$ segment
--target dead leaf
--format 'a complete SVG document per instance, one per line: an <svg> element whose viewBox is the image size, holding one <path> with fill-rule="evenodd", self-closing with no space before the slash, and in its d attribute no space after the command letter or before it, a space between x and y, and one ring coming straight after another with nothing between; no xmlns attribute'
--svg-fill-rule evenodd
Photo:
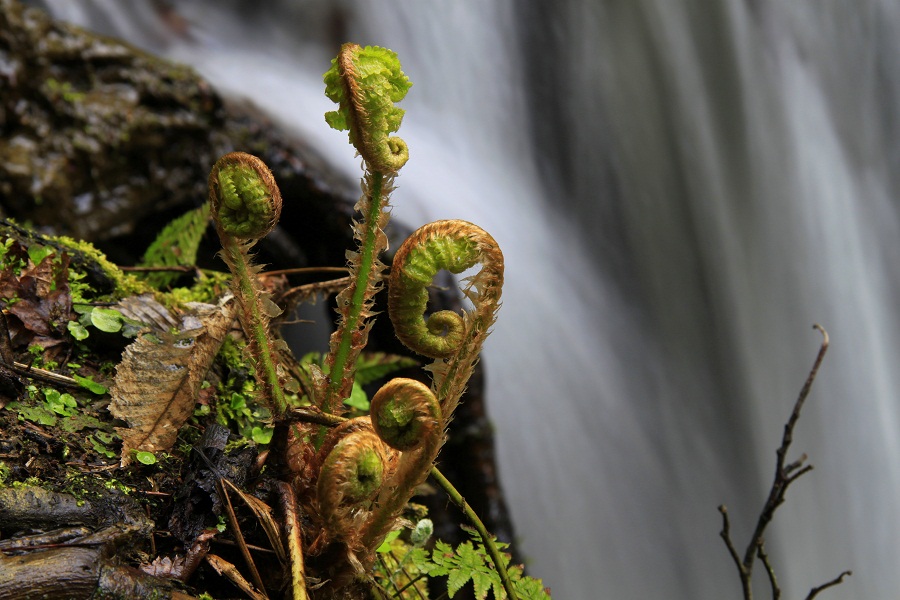
<svg viewBox="0 0 900 600"><path fill-rule="evenodd" d="M25 330L44 338L59 338L64 333L72 312L72 304L67 281L69 257L65 252L58 258L53 254L45 257L37 266L32 263L17 276L12 269L6 269L0 272L0 298L17 300L8 304L8 311L18 318ZM47 340L47 345L54 345Z"/></svg>
<svg viewBox="0 0 900 600"><path fill-rule="evenodd" d="M178 322L162 304L155 300L152 294L148 293L123 299L114 307L125 317L140 322L157 330L164 331L169 330L177 326ZM189 326L184 328L193 328Z"/></svg>
<svg viewBox="0 0 900 600"><path fill-rule="evenodd" d="M176 555L174 559L167 556L158 556L151 563L139 565L140 570L152 576L179 580L183 582L187 581L208 553L211 541L217 534L217 530L207 530L199 535L185 555Z"/></svg>
<svg viewBox="0 0 900 600"><path fill-rule="evenodd" d="M125 349L122 360L117 367L115 380L110 392L112 398L109 408L114 417L127 421L128 428L116 428L123 441L121 464L126 465L132 460L132 450L155 452L168 450L175 443L179 429L192 414L201 383L235 318L234 301L230 298L217 306L207 305L194 307L182 320L183 325L188 323L194 327L176 334L163 331L145 331Z"/></svg>

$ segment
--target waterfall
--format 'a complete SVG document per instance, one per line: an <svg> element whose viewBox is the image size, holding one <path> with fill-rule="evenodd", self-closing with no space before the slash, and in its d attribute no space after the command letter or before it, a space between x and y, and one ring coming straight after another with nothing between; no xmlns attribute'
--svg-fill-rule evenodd
<svg viewBox="0 0 900 600"><path fill-rule="evenodd" d="M406 2L300 1L257 4L205 0L174 5L189 31L179 35L147 2L47 1L53 13L193 65L224 91L251 97L283 126L315 144L336 167L355 177L358 165L343 136L325 127L321 75L340 41L384 45L397 51L413 84L401 134L412 150L394 196L395 216L413 226L438 218L467 218L491 232L505 251L509 273L499 320L486 348L489 408L496 427L502 481L530 568L561 598L738 598L741 586L720 536L719 503L729 505L735 541L743 548L767 493L783 426L821 340L809 326L818 321L829 330L833 344L795 434L792 460L805 451L817 468L793 484L765 539L785 597L799 597L848 568L855 574L831 597L892 598L900 587L894 543L900 536L900 459L897 384L900 228L896 206L900 152L900 5L886 0L779 0L606 0ZM758 567L757 587L768 587Z"/></svg>

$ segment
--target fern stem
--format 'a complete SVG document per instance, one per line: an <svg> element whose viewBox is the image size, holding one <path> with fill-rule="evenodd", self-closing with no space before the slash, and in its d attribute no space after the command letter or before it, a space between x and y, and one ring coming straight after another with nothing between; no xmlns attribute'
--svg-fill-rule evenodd
<svg viewBox="0 0 900 600"><path fill-rule="evenodd" d="M441 486L451 499L463 512L481 536L484 544L492 560L510 600L519 600L502 558L501 553L494 542L493 538L477 514L466 501L460 493L436 466L431 471L432 478Z"/></svg>
<svg viewBox="0 0 900 600"><path fill-rule="evenodd" d="M256 278L257 270L250 265L250 248L260 239L273 230L280 216L282 204L281 196L271 171L259 158L245 153L233 152L220 158L213 166L208 181L210 209L223 250L221 254L233 276L232 288L241 307L240 321L249 340L249 345L257 378L262 386L265 400L274 407L278 416L282 416L287 407L278 372L268 326L270 316L264 309L263 301L268 301Z"/></svg>
<svg viewBox="0 0 900 600"><path fill-rule="evenodd" d="M245 325L256 349L255 357L257 374L262 375L266 395L270 397L279 415L283 415L288 407L281 386L272 352L267 328L261 324L268 322L268 317L262 310L260 294L254 277L239 244L231 237L222 237L223 250L229 255L229 264L232 268L232 273L237 281L237 286L240 291L239 299L249 317Z"/></svg>
<svg viewBox="0 0 900 600"><path fill-rule="evenodd" d="M342 400L339 396L345 386L346 373L361 319L362 311L367 308L366 295L372 288L374 276L373 267L376 263L376 254L377 240L380 230L379 224L385 200L384 189L384 173L375 170L371 174L367 192L369 196L367 213L364 217L363 225L364 229L359 250L359 262L356 268L352 298L345 317L341 324L340 340L334 351L330 369L331 381L327 400L323 408L326 413L334 413Z"/></svg>

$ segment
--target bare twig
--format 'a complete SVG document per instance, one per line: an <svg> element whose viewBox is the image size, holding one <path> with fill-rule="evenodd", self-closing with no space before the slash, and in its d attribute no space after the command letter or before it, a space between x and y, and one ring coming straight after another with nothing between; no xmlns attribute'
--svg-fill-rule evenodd
<svg viewBox="0 0 900 600"><path fill-rule="evenodd" d="M822 585L812 588L806 598L806 600L812 600L819 592L842 583L845 577L852 576L852 571L848 570L843 572L836 578Z"/></svg>
<svg viewBox="0 0 900 600"><path fill-rule="evenodd" d="M735 547L730 535L730 523L726 506L721 504L718 509L722 516L723 520L723 525L720 534L738 571L745 600L751 600L752 596L752 592L750 582L750 576L745 567Z"/></svg>
<svg viewBox="0 0 900 600"><path fill-rule="evenodd" d="M335 426L347 420L342 417L326 413L315 407L298 407L289 410L288 415L291 421L304 422L316 424L331 427Z"/></svg>
<svg viewBox="0 0 900 600"><path fill-rule="evenodd" d="M829 345L829 335L822 326L816 324L812 326L822 334L823 340L813 365L793 407L791 414L785 425L781 444L776 451L776 466L774 479L767 499L758 519L755 529L741 560L730 536L730 526L726 508L720 505L719 510L723 517L723 527L720 533L738 570L745 600L752 600L752 590L751 577L755 559L759 558L765 568L771 585L773 600L779 600L781 596L774 569L764 549L763 535L776 510L784 501L787 488L804 474L812 470L813 466L804 464L807 458L805 454L793 462L786 464L786 457L793 440L793 432ZM837 578L812 590L807 598L809 600L824 589L839 584L850 572L843 573Z"/></svg>
<svg viewBox="0 0 900 600"><path fill-rule="evenodd" d="M757 556L763 564L768 576L771 586L773 600L779 600L781 596L781 591L777 583L777 579L769 558L764 549L764 544L761 540L757 548Z"/></svg>
<svg viewBox="0 0 900 600"><path fill-rule="evenodd" d="M287 298L294 296L298 296L300 300L307 298L321 292L329 293L333 293L345 288L351 281L350 276L341 278L319 282L311 283L290 288L281 295L282 301Z"/></svg>
<svg viewBox="0 0 900 600"><path fill-rule="evenodd" d="M347 273L348 271L347 267L340 267L319 266L315 267L302 267L281 269L262 272L260 275L271 276L297 274L320 273Z"/></svg>
<svg viewBox="0 0 900 600"><path fill-rule="evenodd" d="M745 552L743 563L748 572L752 572L752 566L756 548L761 541L766 527L772 519L778 506L784 502L785 494L789 485L803 474L812 469L811 464L801 468L805 456L799 460L786 466L785 459L793 440L793 432L800 415L804 403L810 392L812 385L829 345L829 338L827 332L819 324L813 325L823 336L823 340L814 363L795 403L791 414L785 426L781 445L776 452L776 466L774 480L768 497L753 534ZM789 476L790 472L800 469L793 476Z"/></svg>
<svg viewBox="0 0 900 600"><path fill-rule="evenodd" d="M52 372L47 370L34 367L18 362L13 362L11 366L16 373L24 377L34 379L55 385L63 386L72 389L81 389L80 385L75 379Z"/></svg>

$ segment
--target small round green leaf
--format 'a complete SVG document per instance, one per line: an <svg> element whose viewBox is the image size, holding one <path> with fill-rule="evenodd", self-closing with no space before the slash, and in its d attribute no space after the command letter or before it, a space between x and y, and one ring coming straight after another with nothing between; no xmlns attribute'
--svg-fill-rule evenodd
<svg viewBox="0 0 900 600"><path fill-rule="evenodd" d="M145 451L138 451L135 455L136 460L141 463L147 465L154 465L157 461L155 454L151 452Z"/></svg>
<svg viewBox="0 0 900 600"><path fill-rule="evenodd" d="M69 332L77 341L81 341L85 339L89 336L89 332L82 324L77 321L69 321L67 324L67 328Z"/></svg>
<svg viewBox="0 0 900 600"><path fill-rule="evenodd" d="M257 426L253 426L251 433L251 436L254 442L262 445L270 443L275 429L269 428L265 428Z"/></svg>
<svg viewBox="0 0 900 600"><path fill-rule="evenodd" d="M122 316L117 310L101 307L95 307L91 313L91 322L93 326L102 331L112 333L120 331L122 327Z"/></svg>

